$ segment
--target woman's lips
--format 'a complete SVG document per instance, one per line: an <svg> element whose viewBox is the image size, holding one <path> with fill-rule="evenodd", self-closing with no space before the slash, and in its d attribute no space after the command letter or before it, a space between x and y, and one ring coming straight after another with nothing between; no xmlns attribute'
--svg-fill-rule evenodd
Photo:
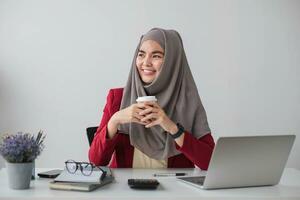
<svg viewBox="0 0 300 200"><path fill-rule="evenodd" d="M143 69L141 70L144 75L149 75L147 76L153 75L157 72L155 70L151 70Z"/></svg>

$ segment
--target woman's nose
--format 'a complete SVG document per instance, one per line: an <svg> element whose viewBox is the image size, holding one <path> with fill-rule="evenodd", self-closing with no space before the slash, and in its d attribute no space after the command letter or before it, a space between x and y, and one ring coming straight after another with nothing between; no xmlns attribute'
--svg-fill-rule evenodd
<svg viewBox="0 0 300 200"><path fill-rule="evenodd" d="M143 61L143 64L146 66L151 66L151 58L147 56L146 56Z"/></svg>

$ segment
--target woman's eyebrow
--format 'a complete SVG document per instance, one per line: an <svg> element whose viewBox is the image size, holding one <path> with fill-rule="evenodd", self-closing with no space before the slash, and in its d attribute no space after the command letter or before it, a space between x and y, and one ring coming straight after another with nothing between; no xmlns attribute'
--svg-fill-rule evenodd
<svg viewBox="0 0 300 200"><path fill-rule="evenodd" d="M164 55L164 52L157 50L150 53L154 54L158 53ZM142 53L146 54L146 52L142 50L139 50L140 53Z"/></svg>

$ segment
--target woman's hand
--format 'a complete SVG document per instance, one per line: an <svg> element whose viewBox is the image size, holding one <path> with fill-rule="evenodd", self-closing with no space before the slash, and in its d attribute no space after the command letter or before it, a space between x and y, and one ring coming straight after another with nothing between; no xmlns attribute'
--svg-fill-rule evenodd
<svg viewBox="0 0 300 200"><path fill-rule="evenodd" d="M145 128L149 128L156 125L160 125L165 131L173 135L174 134L178 132L178 128L176 124L169 118L161 107L155 102L145 102L144 105L144 110L139 113L141 116L145 116L141 119L141 122L146 122ZM184 140L184 134L181 135L181 136L175 139L175 142L181 147L183 146Z"/></svg>
<svg viewBox="0 0 300 200"><path fill-rule="evenodd" d="M146 123L146 126L144 127L148 128L152 127L156 125L160 125L164 130L172 134L176 133L178 130L177 125L168 117L164 111L157 103L158 102L145 102L143 103L144 109L139 114L140 116L144 116L143 117L140 121Z"/></svg>
<svg viewBox="0 0 300 200"><path fill-rule="evenodd" d="M144 109L143 105L139 104L133 104L121 110L120 110L113 115L109 121L107 126L108 132L108 138L110 139L114 137L117 132L118 126L118 125L122 124L131 123L138 123L146 126L147 122L143 122L140 120L144 117L137 114L139 113Z"/></svg>
<svg viewBox="0 0 300 200"><path fill-rule="evenodd" d="M142 104L140 104L136 103L129 106L128 107L118 111L119 112L116 112L114 116L113 115L115 122L116 120L117 124L135 123L143 124L141 125L146 125L146 122L142 122L141 119L144 117L138 114L142 111L143 111L143 107L144 108Z"/></svg>

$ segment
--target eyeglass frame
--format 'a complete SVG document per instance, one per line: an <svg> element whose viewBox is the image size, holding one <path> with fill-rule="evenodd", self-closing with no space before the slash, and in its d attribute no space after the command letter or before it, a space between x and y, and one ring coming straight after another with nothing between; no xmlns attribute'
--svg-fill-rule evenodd
<svg viewBox="0 0 300 200"><path fill-rule="evenodd" d="M81 172L84 176L90 176L92 173L94 169L95 168L99 168L102 173L101 178L100 176L100 180L103 180L105 177L107 173L105 170L104 170L99 166L94 165L93 163L85 162L78 162L70 159L70 160L65 161L65 166L68 172L72 174L74 174L78 169L79 167ZM83 169L82 164L86 164L91 166L92 167L91 169L91 173L89 174L85 174L83 173ZM68 163L72 163L76 164L76 168L74 172L72 172L68 169L67 165Z"/></svg>

